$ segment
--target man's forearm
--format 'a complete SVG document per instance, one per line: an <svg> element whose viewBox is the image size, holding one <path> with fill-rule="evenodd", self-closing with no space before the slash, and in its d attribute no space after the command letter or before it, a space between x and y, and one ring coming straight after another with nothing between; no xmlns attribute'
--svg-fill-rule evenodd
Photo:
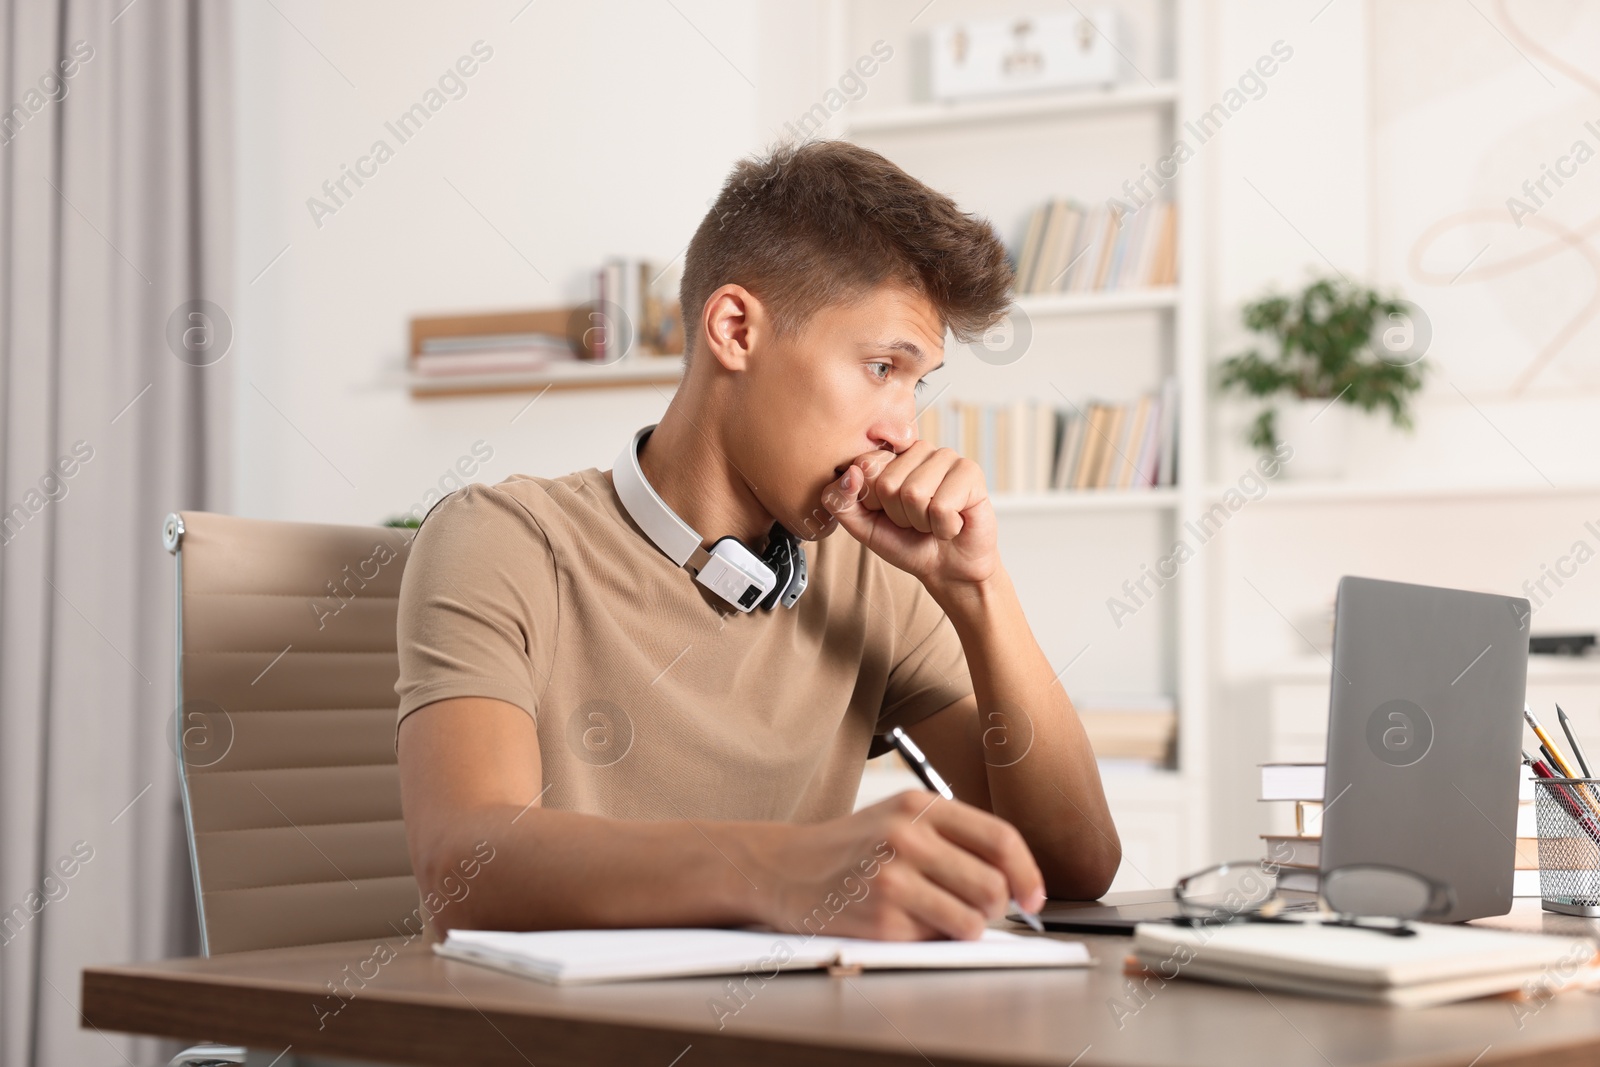
<svg viewBox="0 0 1600 1067"><path fill-rule="evenodd" d="M452 818L448 838L427 851L438 869L418 871L419 883L445 902L440 917L440 930L452 927L515 930L680 926L727 926L763 921L762 873L747 848L751 835L781 833L782 827L755 823L621 820L564 811L504 806L475 809ZM469 880L456 868L459 860L472 856L479 841L494 851Z"/></svg>
<svg viewBox="0 0 1600 1067"><path fill-rule="evenodd" d="M984 585L929 590L947 613L961 641L977 699L984 760L993 812L1018 827L1033 851L1052 897L1087 899L1102 895L1120 864L1121 847L1106 802L1093 753L1075 709L1031 631L1008 573L1002 568Z"/></svg>

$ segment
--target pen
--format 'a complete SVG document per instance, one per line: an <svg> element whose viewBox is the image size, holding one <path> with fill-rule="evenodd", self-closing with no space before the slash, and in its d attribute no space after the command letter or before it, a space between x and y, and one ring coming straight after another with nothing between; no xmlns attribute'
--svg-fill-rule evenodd
<svg viewBox="0 0 1600 1067"><path fill-rule="evenodd" d="M1581 746L1570 724L1569 718L1557 703L1556 710L1560 724L1570 743L1584 777L1592 777L1591 773Z"/></svg>
<svg viewBox="0 0 1600 1067"><path fill-rule="evenodd" d="M948 800L956 799L951 788L930 764L920 749L900 727L894 727L887 736L888 740L906 761L926 787ZM1019 913L1030 927L1040 934L1046 930L1036 914L1023 909L1013 897L1009 902L1012 909Z"/></svg>

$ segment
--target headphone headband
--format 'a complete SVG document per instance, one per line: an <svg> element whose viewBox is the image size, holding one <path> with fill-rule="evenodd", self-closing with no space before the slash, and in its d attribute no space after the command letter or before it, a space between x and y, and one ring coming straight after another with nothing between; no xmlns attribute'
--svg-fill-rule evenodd
<svg viewBox="0 0 1600 1067"><path fill-rule="evenodd" d="M713 590L724 600L745 613L758 606L770 610L777 602L792 608L807 584L805 555L802 547L782 525L775 522L769 534L767 551L759 556L735 536L723 536L708 550L701 546L703 538L662 500L644 476L637 453L657 424L651 424L637 431L617 459L612 471L614 485L625 510L659 549L678 566L688 568L699 583Z"/></svg>

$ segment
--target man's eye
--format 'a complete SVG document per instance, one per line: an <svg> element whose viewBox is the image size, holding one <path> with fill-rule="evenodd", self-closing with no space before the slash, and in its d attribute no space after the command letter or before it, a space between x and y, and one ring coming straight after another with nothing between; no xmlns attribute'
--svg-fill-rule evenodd
<svg viewBox="0 0 1600 1067"><path fill-rule="evenodd" d="M923 391L927 384L926 379L917 382L914 388L915 393L919 394Z"/></svg>
<svg viewBox="0 0 1600 1067"><path fill-rule="evenodd" d="M888 363L878 362L869 365L873 367L881 367L885 369L885 375L879 380L886 380L888 371L892 369L892 365Z"/></svg>

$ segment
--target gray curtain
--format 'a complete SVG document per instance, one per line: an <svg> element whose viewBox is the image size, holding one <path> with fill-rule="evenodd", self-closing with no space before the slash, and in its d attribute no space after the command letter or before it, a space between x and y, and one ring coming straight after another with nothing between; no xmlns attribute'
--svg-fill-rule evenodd
<svg viewBox="0 0 1600 1067"><path fill-rule="evenodd" d="M173 572L158 535L164 514L179 509L227 510L232 187L230 6L201 0L0 0L0 440L0 1066L164 1063L172 1044L86 1030L76 1009L84 966L195 953L197 940L173 756L167 737L173 714Z"/></svg>

